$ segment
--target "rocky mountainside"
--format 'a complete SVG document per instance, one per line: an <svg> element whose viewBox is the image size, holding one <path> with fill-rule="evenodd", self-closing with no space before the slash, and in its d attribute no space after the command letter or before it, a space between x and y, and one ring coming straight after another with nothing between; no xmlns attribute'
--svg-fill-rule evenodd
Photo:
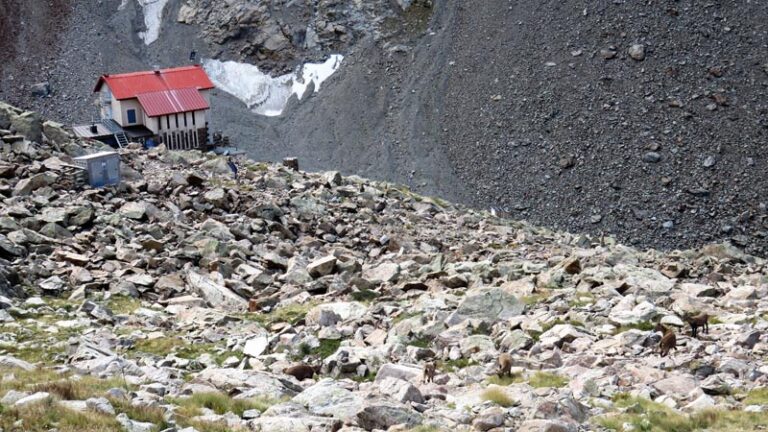
<svg viewBox="0 0 768 432"><path fill-rule="evenodd" d="M278 118L256 116L242 103L221 91L213 95L213 124L257 160L275 160L298 155L312 171L330 169L408 184L421 193L441 195L480 208L494 207L518 219L574 232L611 234L631 245L676 248L727 240L762 256L766 253L764 147L766 139L767 25L768 7L765 2L575 2L490 0L471 5L457 0L438 2L383 1L343 2L328 0L297 1L105 0L93 8L90 2L57 0L28 8L13 0L2 0L2 18L18 29L0 42L12 57L1 65L0 97L66 122L87 120L97 112L90 103L92 83L98 74L186 63L191 49L206 57L249 62L276 75L332 54L345 54L344 64L318 94L291 106ZM164 10L156 42L145 44L149 8Z"/></svg>
<svg viewBox="0 0 768 432"><path fill-rule="evenodd" d="M735 430L758 430L768 425L766 312L767 262L722 243L676 252L644 251L621 245L609 237L595 238L542 229L411 192L407 187L329 172L311 173L242 159L236 182L222 157L190 152L170 152L161 147L147 152L134 145L121 151L123 184L98 190L76 186L65 172L72 157L100 150L98 143L73 140L60 125L2 103L0 107L0 365L0 426L3 430L184 431L438 431ZM670 354L660 357L658 322L677 335ZM695 338L685 322L695 313L706 313ZM434 376L424 380L423 369L434 365Z"/></svg>

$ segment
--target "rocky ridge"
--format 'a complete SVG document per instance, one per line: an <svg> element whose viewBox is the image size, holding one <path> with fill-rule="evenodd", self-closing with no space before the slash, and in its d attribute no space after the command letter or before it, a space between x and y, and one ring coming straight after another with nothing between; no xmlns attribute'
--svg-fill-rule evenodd
<svg viewBox="0 0 768 432"><path fill-rule="evenodd" d="M432 5L431 0L399 0L395 2L382 0L359 2L343 2L332 0L306 1L301 2L281 0L258 2L233 1L222 4L208 0L185 0L178 9L177 22L200 26L204 39L213 46L219 47L233 57L256 64L263 69L278 72L289 70L298 63L321 58L329 53L346 53L360 40L368 37L388 45L396 36L408 33L412 28L406 23L401 23L400 17L405 12L412 16L422 15L428 19Z"/></svg>
<svg viewBox="0 0 768 432"><path fill-rule="evenodd" d="M132 147L121 151L123 183L117 188L77 188L64 172L72 157L99 150L99 143L75 141L60 125L42 120L37 114L0 104L0 265L0 370L0 401L2 430L49 430L33 413L42 406L59 416L53 423L62 427L83 417L116 430L291 430L443 430L520 431L635 430L659 411L672 420L705 422L716 428L747 412L755 425L768 421L763 393L768 373L762 359L768 351L765 261L724 244L674 252L642 251L618 244L614 240L550 231L415 194L404 187L331 172L313 174L241 159L240 182L233 181L224 159L207 154ZM657 319L677 330L677 349L664 359L655 354L660 335L650 330ZM713 316L709 332L692 339L682 327L684 312L705 311ZM512 354L511 376L498 378L495 362L501 352ZM434 383L421 382L422 366L430 360L438 363ZM289 366L316 366L318 375L307 378Z"/></svg>

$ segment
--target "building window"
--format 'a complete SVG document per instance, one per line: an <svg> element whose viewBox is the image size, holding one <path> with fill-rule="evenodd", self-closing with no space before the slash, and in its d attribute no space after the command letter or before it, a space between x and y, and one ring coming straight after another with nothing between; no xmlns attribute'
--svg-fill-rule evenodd
<svg viewBox="0 0 768 432"><path fill-rule="evenodd" d="M162 117L158 117L158 131L162 130Z"/></svg>
<svg viewBox="0 0 768 432"><path fill-rule="evenodd" d="M130 109L128 110L127 111L127 115L128 123L131 124L135 124L136 122L136 110L134 109Z"/></svg>
<svg viewBox="0 0 768 432"><path fill-rule="evenodd" d="M196 112L192 112L191 114L193 127L194 126L196 125Z"/></svg>
<svg viewBox="0 0 768 432"><path fill-rule="evenodd" d="M184 126L186 127L188 126L187 119L187 114L186 112L182 115L184 115Z"/></svg>
<svg viewBox="0 0 768 432"><path fill-rule="evenodd" d="M176 127L178 130L179 126L179 123L178 114L175 114L175 121Z"/></svg>
<svg viewBox="0 0 768 432"><path fill-rule="evenodd" d="M170 116L166 116L166 120L167 128L170 129Z"/></svg>

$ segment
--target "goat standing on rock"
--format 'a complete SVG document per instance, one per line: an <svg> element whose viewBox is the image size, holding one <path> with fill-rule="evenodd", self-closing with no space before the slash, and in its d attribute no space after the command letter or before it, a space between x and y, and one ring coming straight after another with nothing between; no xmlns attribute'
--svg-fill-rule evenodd
<svg viewBox="0 0 768 432"><path fill-rule="evenodd" d="M433 382L436 369L436 364L433 362L427 362L424 366L423 377L423 381L424 383Z"/></svg>
<svg viewBox="0 0 768 432"><path fill-rule="evenodd" d="M654 329L654 332L662 332L662 336L659 347L661 357L665 357L671 349L676 349L676 337L674 331L670 328L661 323L657 323Z"/></svg>
<svg viewBox="0 0 768 432"><path fill-rule="evenodd" d="M708 325L709 315L703 312L696 315L685 314L684 319L691 327L692 333L692 337L696 339L698 332L698 328L703 327L704 333L708 334Z"/></svg>

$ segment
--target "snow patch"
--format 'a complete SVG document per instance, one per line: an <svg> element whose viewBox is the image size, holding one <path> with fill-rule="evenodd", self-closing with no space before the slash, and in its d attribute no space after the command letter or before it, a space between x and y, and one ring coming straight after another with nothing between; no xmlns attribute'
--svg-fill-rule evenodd
<svg viewBox="0 0 768 432"><path fill-rule="evenodd" d="M343 55L333 55L323 63L308 63L301 66L297 72L276 77L272 77L260 71L256 65L231 61L222 62L214 59L205 59L202 64L215 86L243 101L253 113L268 116L277 116L281 115L291 96L295 94L299 99L303 98L310 84L314 83L315 92L319 91L322 83L332 75L340 66L343 59Z"/></svg>
<svg viewBox="0 0 768 432"><path fill-rule="evenodd" d="M158 39L160 32L164 9L169 0L137 0L143 11L146 30L145 32L139 32L139 36L143 39L146 45L149 45ZM124 8L124 3L120 5Z"/></svg>

